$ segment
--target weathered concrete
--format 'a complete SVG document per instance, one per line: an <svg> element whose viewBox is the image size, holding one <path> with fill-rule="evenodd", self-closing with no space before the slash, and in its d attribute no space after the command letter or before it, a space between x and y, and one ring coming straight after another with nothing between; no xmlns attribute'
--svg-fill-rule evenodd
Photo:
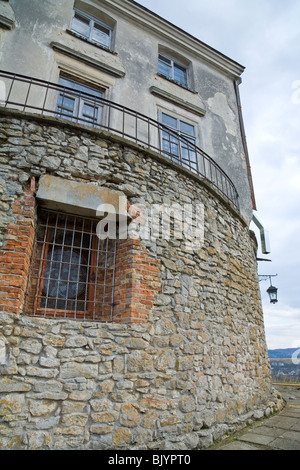
<svg viewBox="0 0 300 470"><path fill-rule="evenodd" d="M112 53L71 35L69 31L74 4L73 0L42 2L38 0L11 0L10 4L15 16L18 27L10 31L1 30L1 69L57 83L61 74L66 74L75 80L85 81L89 85L104 90L104 97L159 121L159 114L163 111L195 126L197 145L215 160L232 180L238 192L241 213L249 223L252 217L252 208L245 151L240 126L235 84L244 70L242 66L163 20L126 0L87 2L76 1L74 5L114 27ZM158 74L158 51L172 55L188 66L190 84L187 89L174 83ZM42 106L43 93L33 95L33 89L29 99L37 106ZM18 102L18 86L10 98ZM53 110L56 105L56 96L53 96Z"/></svg>
<svg viewBox="0 0 300 470"><path fill-rule="evenodd" d="M123 217L126 221L128 217L127 206L127 200L123 192L100 187L94 183L71 181L58 177L50 175L43 175L39 181L39 186L36 197L44 207L52 209L65 211L92 217L96 217L98 212L106 212L110 213L114 216ZM87 159L87 148L82 147L86 153ZM101 182L101 176L98 181ZM82 153L82 150L77 153Z"/></svg>

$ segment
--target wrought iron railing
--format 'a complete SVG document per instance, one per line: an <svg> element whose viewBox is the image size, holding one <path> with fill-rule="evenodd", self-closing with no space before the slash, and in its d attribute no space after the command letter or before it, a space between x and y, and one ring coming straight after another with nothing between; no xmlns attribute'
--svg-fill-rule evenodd
<svg viewBox="0 0 300 470"><path fill-rule="evenodd" d="M46 116L52 116L86 125L101 130L106 130L134 142L142 147L156 151L195 174L201 178L207 180L238 208L238 193L232 181L217 163L194 143L188 136L184 136L161 123L138 112L93 94L35 78L3 71L0 71L0 83L1 87L0 106L40 114Z"/></svg>

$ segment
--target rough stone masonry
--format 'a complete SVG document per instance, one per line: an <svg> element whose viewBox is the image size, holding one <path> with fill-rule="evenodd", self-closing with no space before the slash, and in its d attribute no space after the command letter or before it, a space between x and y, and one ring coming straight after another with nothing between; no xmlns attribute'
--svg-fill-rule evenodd
<svg viewBox="0 0 300 470"><path fill-rule="evenodd" d="M282 407L281 396L272 388L257 275L255 243L246 224L233 207L204 182L173 165L165 158L104 133L61 123L54 118L38 118L4 111L1 115L0 148L0 234L1 248L0 261L0 449L203 449L216 439L244 424L272 413ZM142 308L140 296L132 296L125 321L96 322L33 316L25 308L32 250L34 244L37 200L35 196L40 177L46 174L123 192L132 204L170 204L175 203L204 204L204 240L200 250L189 250L183 242L174 238L135 241L144 261L149 259L157 269L142 274L138 260L134 267L128 289L148 286L142 318L135 315Z"/></svg>

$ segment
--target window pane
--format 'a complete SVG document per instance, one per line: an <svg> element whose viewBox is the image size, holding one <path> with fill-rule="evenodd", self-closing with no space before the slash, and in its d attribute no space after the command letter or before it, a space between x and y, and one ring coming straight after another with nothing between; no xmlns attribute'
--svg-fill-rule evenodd
<svg viewBox="0 0 300 470"><path fill-rule="evenodd" d="M170 148L170 153L174 156L178 157L179 155L179 149L178 140L176 143L174 142L171 143Z"/></svg>
<svg viewBox="0 0 300 470"><path fill-rule="evenodd" d="M192 171L197 170L197 156L195 151L194 150L193 146L190 146L186 141L185 143L182 139L181 144L181 153L182 161L183 165L190 169ZM195 140L193 139L188 139L191 143L195 145Z"/></svg>
<svg viewBox="0 0 300 470"><path fill-rule="evenodd" d="M74 117L73 116L75 109L75 99L71 98L70 97L60 93L57 107L57 111L59 115L59 116L63 116L66 118Z"/></svg>
<svg viewBox="0 0 300 470"><path fill-rule="evenodd" d="M79 253L73 252L69 249L59 248L54 248L54 250L48 254L48 260L45 271L45 280L43 288L44 295L48 292L49 297L56 297L64 299L68 298L72 298L79 294L81 294L84 289L84 285L82 284L86 279L87 270L86 266L81 266L82 259ZM73 285L68 286L69 282Z"/></svg>
<svg viewBox="0 0 300 470"><path fill-rule="evenodd" d="M96 107L86 103L84 103L83 106L82 111L82 115L86 116L92 119L97 116L98 110Z"/></svg>
<svg viewBox="0 0 300 470"><path fill-rule="evenodd" d="M195 130L194 126L183 121L180 121L180 131L186 134L193 136L195 136Z"/></svg>
<svg viewBox="0 0 300 470"><path fill-rule="evenodd" d="M86 121L97 123L98 119L98 107L94 105L84 102L82 108L81 113L81 117Z"/></svg>
<svg viewBox="0 0 300 470"><path fill-rule="evenodd" d="M71 25L72 30L83 36L87 38L89 38L90 27L90 23L89 19L86 18L77 13L76 12L72 22L72 27Z"/></svg>
<svg viewBox="0 0 300 470"><path fill-rule="evenodd" d="M159 73L160 73L168 78L172 79L172 65L171 60L168 59L160 55L159 56Z"/></svg>
<svg viewBox="0 0 300 470"><path fill-rule="evenodd" d="M70 80L68 80L62 77L60 77L59 84L62 86L75 89L76 85L76 83Z"/></svg>
<svg viewBox="0 0 300 470"><path fill-rule="evenodd" d="M59 107L66 112L68 112L73 113L75 101L75 99L69 97L64 95L60 95L59 100Z"/></svg>
<svg viewBox="0 0 300 470"><path fill-rule="evenodd" d="M92 40L108 48L110 48L111 44L110 37L110 30L96 23L94 23L94 27L92 28L91 39Z"/></svg>
<svg viewBox="0 0 300 470"><path fill-rule="evenodd" d="M59 84L71 89L70 92L67 91L60 93L58 100L57 109L58 115L68 119L79 117L91 123L99 123L101 106L99 102L96 102L96 99L103 97L103 92L86 86L84 85L65 78L60 78ZM82 93L87 93L95 97L95 101L86 99ZM74 90L74 98L72 95L72 90Z"/></svg>
<svg viewBox="0 0 300 470"><path fill-rule="evenodd" d="M174 64L174 80L179 83L185 86L187 86L187 72L185 68L178 65L179 64Z"/></svg>
<svg viewBox="0 0 300 470"><path fill-rule="evenodd" d="M177 119L164 113L162 113L162 123L175 129L177 129Z"/></svg>
<svg viewBox="0 0 300 470"><path fill-rule="evenodd" d="M194 162L196 161L196 154L192 146L190 146L186 143L182 141L181 149L182 153L182 156L187 159Z"/></svg>
<svg viewBox="0 0 300 470"><path fill-rule="evenodd" d="M77 82L61 77L59 81L59 85L65 86L74 90L75 91L87 93L92 94L93 96L101 98L104 94L102 91L92 88L89 87Z"/></svg>
<svg viewBox="0 0 300 470"><path fill-rule="evenodd" d="M197 162L196 153L192 151L189 152L189 158L191 163L192 161L192 166L196 168L197 168Z"/></svg>
<svg viewBox="0 0 300 470"><path fill-rule="evenodd" d="M162 149L165 153L166 152L175 156L179 156L179 143L178 139L174 136L167 132L163 131L162 134Z"/></svg>

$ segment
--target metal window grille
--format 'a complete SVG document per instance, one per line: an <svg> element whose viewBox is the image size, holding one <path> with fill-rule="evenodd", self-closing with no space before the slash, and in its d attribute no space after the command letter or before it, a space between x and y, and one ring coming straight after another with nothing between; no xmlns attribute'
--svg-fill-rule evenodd
<svg viewBox="0 0 300 470"><path fill-rule="evenodd" d="M39 215L34 254L32 261L27 303L27 313L40 316L53 317L63 317L77 319L85 319L103 321L111 321L113 313L114 283L116 255L116 240L106 239L101 241L96 234L97 221L84 217L46 210L42 210Z"/></svg>

